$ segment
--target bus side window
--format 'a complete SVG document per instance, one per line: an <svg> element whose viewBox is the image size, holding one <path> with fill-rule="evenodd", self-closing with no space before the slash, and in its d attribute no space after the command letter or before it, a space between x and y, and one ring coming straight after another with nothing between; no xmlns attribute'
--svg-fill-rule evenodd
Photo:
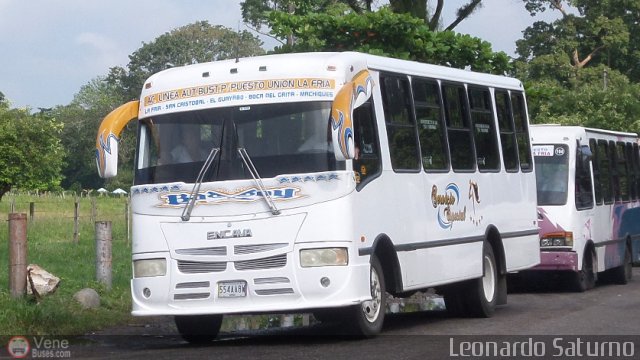
<svg viewBox="0 0 640 360"><path fill-rule="evenodd" d="M528 124L526 115L526 111L523 94L521 93L511 92L511 102L518 146L519 152L520 165L522 171L532 171L532 163L531 150L528 131Z"/></svg>
<svg viewBox="0 0 640 360"><path fill-rule="evenodd" d="M635 187L636 191L637 198L636 199L640 198L640 154L637 143L633 143L633 149L631 150L633 154L633 170L636 175L636 182L632 185Z"/></svg>
<svg viewBox="0 0 640 360"><path fill-rule="evenodd" d="M599 157L601 156L599 153L597 144L596 139L589 139L589 146L593 156L592 160L595 200L597 205L603 205L603 196L601 178L600 165L600 161Z"/></svg>
<svg viewBox="0 0 640 360"><path fill-rule="evenodd" d="M448 84L443 86L443 93L445 109L451 164L454 171L470 171L474 170L475 164L475 155L473 150L470 123L468 116L467 105L466 92L463 86L459 85Z"/></svg>
<svg viewBox="0 0 640 360"><path fill-rule="evenodd" d="M404 77L381 74L381 88L383 101L383 105L388 138L390 155L393 169L400 171L412 170L416 171L419 170L419 152L418 143L414 118L412 111L411 97L408 78Z"/></svg>
<svg viewBox="0 0 640 360"><path fill-rule="evenodd" d="M630 199L635 201L638 197L635 184L637 180L636 177L636 172L634 166L633 148L631 143L625 143L625 154L626 164L628 176L628 184Z"/></svg>
<svg viewBox="0 0 640 360"><path fill-rule="evenodd" d="M598 140L598 156L600 176L600 182L602 186L603 200L605 204L610 204L614 202L613 187L613 182L611 164L611 158L610 151L607 140Z"/></svg>
<svg viewBox="0 0 640 360"><path fill-rule="evenodd" d="M500 135L500 140L502 148L504 166L507 172L517 172L519 168L518 163L518 148L516 142L516 137L514 127L513 119L511 115L510 100L508 92L501 90L495 91L495 98Z"/></svg>
<svg viewBox="0 0 640 360"><path fill-rule="evenodd" d="M434 170L448 170L449 164L445 128L443 121L441 101L439 85L436 81L420 79L413 78L412 83L413 97L418 127L423 169L427 171Z"/></svg>
<svg viewBox="0 0 640 360"><path fill-rule="evenodd" d="M625 144L624 142L617 142L616 147L616 151L618 172L619 180L620 196L623 201L629 201L629 181L627 165L626 157Z"/></svg>
<svg viewBox="0 0 640 360"><path fill-rule="evenodd" d="M609 141L609 146L608 144L610 158L611 178L612 179L613 195L614 201L617 201L621 200L620 184L618 163L617 156L617 152L616 145L614 141Z"/></svg>
<svg viewBox="0 0 640 360"><path fill-rule="evenodd" d="M577 140L576 157L575 188L575 203L578 210L588 209L593 207L593 194L590 169L589 165L591 158L590 149L586 146L581 146Z"/></svg>
<svg viewBox="0 0 640 360"><path fill-rule="evenodd" d="M381 160L377 128L374 113L372 99L354 110L353 116L354 120L354 134L357 158L353 160L353 169L356 174L357 184L356 188L358 191L370 181L379 175L381 171Z"/></svg>
<svg viewBox="0 0 640 360"><path fill-rule="evenodd" d="M495 125L492 109L492 104L490 94L488 88L469 88L468 94L471 118L474 130L473 133L476 152L478 169L481 171L499 171L500 165Z"/></svg>

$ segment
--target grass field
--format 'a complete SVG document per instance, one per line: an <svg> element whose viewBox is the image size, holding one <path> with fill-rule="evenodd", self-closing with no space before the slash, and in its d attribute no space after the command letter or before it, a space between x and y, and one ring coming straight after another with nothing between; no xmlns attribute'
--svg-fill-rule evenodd
<svg viewBox="0 0 640 360"><path fill-rule="evenodd" d="M126 198L108 197L98 197L93 199L85 197L76 199L79 203L78 224L78 244L74 243L74 229L75 197L68 195L64 197L57 195L42 196L6 194L0 204L0 270L0 303L0 336L23 335L75 335L124 322L129 318L131 305L129 281L131 275L130 246L127 239ZM55 293L44 297L38 304L30 295L20 299L11 298L8 278L9 262L8 217L13 203L14 212L30 214L30 205L34 203L33 221L29 221L27 227L28 263L38 265L61 279L60 285ZM112 289L108 290L96 281L95 258L95 220L112 222ZM72 297L76 292L87 287L95 289L101 295L101 308L93 310L82 309Z"/></svg>

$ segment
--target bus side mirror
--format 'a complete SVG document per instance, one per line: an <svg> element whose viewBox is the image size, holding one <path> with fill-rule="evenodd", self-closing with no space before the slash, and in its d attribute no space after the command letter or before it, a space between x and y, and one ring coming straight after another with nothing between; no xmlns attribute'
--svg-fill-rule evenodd
<svg viewBox="0 0 640 360"><path fill-rule="evenodd" d="M592 159L593 155L589 146L587 145L580 145L578 149L578 154L583 161L589 161Z"/></svg>
<svg viewBox="0 0 640 360"><path fill-rule="evenodd" d="M334 153L337 160L341 161L355 158L355 145L353 125L353 110L365 103L371 97L373 86L373 81L368 71L364 70L355 75L353 80L344 84L337 94L332 105L330 123L332 135Z"/></svg>
<svg viewBox="0 0 640 360"><path fill-rule="evenodd" d="M139 101L131 101L115 109L104 118L100 126L96 140L96 148L95 153L98 172L100 177L105 178L113 177L117 175L118 149L118 145L122 131L127 124L138 117Z"/></svg>

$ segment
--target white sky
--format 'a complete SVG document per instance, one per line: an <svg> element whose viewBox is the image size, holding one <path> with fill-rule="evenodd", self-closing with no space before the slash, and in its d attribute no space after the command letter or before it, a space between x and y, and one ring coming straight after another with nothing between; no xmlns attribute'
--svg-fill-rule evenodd
<svg viewBox="0 0 640 360"><path fill-rule="evenodd" d="M221 25L237 30L240 18L240 0L112 0L105 1L89 0L0 0L0 90L10 102L12 107L44 108L68 104L81 87L95 77L106 75L110 67L127 65L129 55L142 46L143 42L149 43L157 37L178 27L202 20L206 20L213 25ZM486 0L484 7L457 27L456 31L473 35L492 43L494 51L503 51L514 56L515 41L521 37L522 31L535 20L525 11L522 0ZM445 22L453 18L453 7L468 0L448 0L449 10L444 12ZM274 42L265 40L266 47L273 47Z"/></svg>

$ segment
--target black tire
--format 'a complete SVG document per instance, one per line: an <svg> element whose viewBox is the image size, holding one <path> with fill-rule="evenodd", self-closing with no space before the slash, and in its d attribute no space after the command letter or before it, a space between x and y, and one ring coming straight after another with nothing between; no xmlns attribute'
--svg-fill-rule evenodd
<svg viewBox="0 0 640 360"><path fill-rule="evenodd" d="M188 316L175 316L174 320L181 337L188 342L198 344L210 342L214 340L218 335L222 322L223 315L190 315Z"/></svg>
<svg viewBox="0 0 640 360"><path fill-rule="evenodd" d="M466 307L466 315L473 317L487 318L492 316L495 311L499 288L498 269L492 247L486 242L483 248L483 277L469 281L467 296L465 297Z"/></svg>
<svg viewBox="0 0 640 360"><path fill-rule="evenodd" d="M625 252L624 257L623 264L615 268L611 269L611 279L614 283L618 284L623 285L627 284L632 278L632 261L631 252L629 247L625 247Z"/></svg>
<svg viewBox="0 0 640 360"><path fill-rule="evenodd" d="M387 298L385 282L382 267L377 257L372 256L371 260L370 285L372 300L366 301L361 304L347 308L347 312L346 323L349 335L360 337L373 337L381 332L384 320L386 309L386 302Z"/></svg>
<svg viewBox="0 0 640 360"><path fill-rule="evenodd" d="M581 270L573 274L573 288L575 292L583 292L587 290L591 289L595 287L596 279L596 274L594 270L594 265L595 257L594 253L589 249L583 258L582 266Z"/></svg>

